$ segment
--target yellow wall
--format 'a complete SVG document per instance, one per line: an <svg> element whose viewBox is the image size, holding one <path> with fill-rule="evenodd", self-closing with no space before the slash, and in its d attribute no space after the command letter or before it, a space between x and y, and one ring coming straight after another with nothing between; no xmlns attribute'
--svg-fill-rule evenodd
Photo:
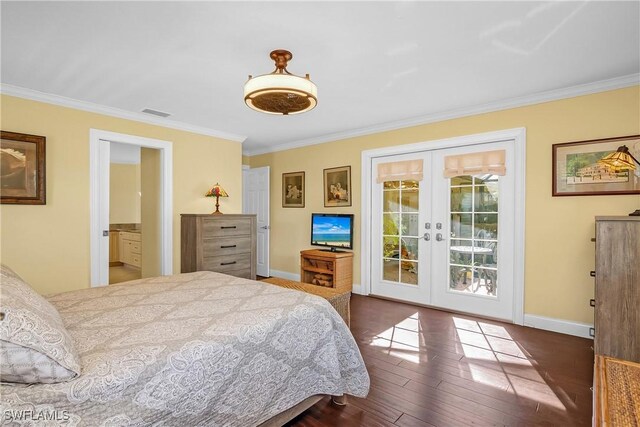
<svg viewBox="0 0 640 427"><path fill-rule="evenodd" d="M211 199L203 196L214 182L220 182L231 196L223 201L224 212L241 213L242 206L241 144L216 138L18 98L2 95L0 99L1 130L46 136L47 204L42 206L14 205L0 205L0 259L28 281L38 291L44 294L86 288L90 282L89 235L89 132L91 128L164 140L173 141L173 211L174 272L180 272L180 213L208 213L213 210Z"/></svg>
<svg viewBox="0 0 640 427"><path fill-rule="evenodd" d="M354 283L360 283L360 230L361 152L368 149L419 142L519 127L527 129L525 301L525 313L589 323L593 321L593 312L588 303L593 296L593 282L588 273L594 266L594 245L589 241L594 233L594 215L625 215L640 207L640 195L617 196L551 197L552 173L551 146L555 143L640 134L640 86L629 88L419 126L251 157L250 167L271 166L271 269L299 273L299 250L309 248L310 216L312 212L347 212L356 214L354 262ZM324 209L322 198L323 168L352 165L353 207ZM306 204L304 209L281 208L281 173L306 171Z"/></svg>
<svg viewBox="0 0 640 427"><path fill-rule="evenodd" d="M160 237L161 227L161 163L160 150L142 147L141 150L141 162L140 166L142 178L141 183L142 195L141 200L142 204L141 211L142 222L141 227L141 276L144 278L161 275L161 241Z"/></svg>
<svg viewBox="0 0 640 427"><path fill-rule="evenodd" d="M122 164L112 163L110 166L110 179L109 222L112 224L117 224L140 223L141 202L140 201L140 164Z"/></svg>

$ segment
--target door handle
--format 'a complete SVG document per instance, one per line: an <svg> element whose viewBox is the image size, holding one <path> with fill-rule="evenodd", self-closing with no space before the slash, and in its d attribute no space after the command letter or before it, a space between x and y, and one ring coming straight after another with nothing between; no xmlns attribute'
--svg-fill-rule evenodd
<svg viewBox="0 0 640 427"><path fill-rule="evenodd" d="M436 241L442 241L444 240L442 234L443 233L437 233L436 236Z"/></svg>
<svg viewBox="0 0 640 427"><path fill-rule="evenodd" d="M430 234L428 233L424 233L423 238L426 241L430 241Z"/></svg>
<svg viewBox="0 0 640 427"><path fill-rule="evenodd" d="M266 230L270 229L270 226L266 225L266 226L259 227L262 229L265 229Z"/></svg>

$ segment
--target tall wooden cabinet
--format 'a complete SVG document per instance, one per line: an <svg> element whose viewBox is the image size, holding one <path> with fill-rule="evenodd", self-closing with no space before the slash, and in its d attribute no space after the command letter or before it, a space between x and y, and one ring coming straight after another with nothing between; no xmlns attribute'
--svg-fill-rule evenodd
<svg viewBox="0 0 640 427"><path fill-rule="evenodd" d="M256 280L256 215L242 215L226 214L222 215L198 214L181 214L181 273L208 270Z"/></svg>
<svg viewBox="0 0 640 427"><path fill-rule="evenodd" d="M610 356L629 361L640 362L640 217L627 217L596 217L595 309L595 323L594 352L598 355Z"/></svg>

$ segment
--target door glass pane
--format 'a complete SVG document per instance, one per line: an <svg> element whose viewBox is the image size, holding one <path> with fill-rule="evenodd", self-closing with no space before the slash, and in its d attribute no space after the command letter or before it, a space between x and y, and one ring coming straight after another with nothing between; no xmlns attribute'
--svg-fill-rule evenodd
<svg viewBox="0 0 640 427"><path fill-rule="evenodd" d="M383 279L388 281L399 282L399 260L383 259Z"/></svg>
<svg viewBox="0 0 640 427"><path fill-rule="evenodd" d="M417 188L413 189L405 189L402 193L402 208L403 212L418 212L418 201L419 193Z"/></svg>
<svg viewBox="0 0 640 427"><path fill-rule="evenodd" d="M488 174L479 176L468 176L452 178L450 182L451 214L451 237L449 251L449 286L451 291L494 297L498 295L497 283L498 263L497 257L498 235L498 209L499 197L498 176Z"/></svg>
<svg viewBox="0 0 640 427"><path fill-rule="evenodd" d="M473 237L472 220L472 214L467 214L451 213L451 238L461 238L470 239Z"/></svg>
<svg viewBox="0 0 640 427"><path fill-rule="evenodd" d="M463 187L451 187L451 212L471 212L473 207L472 205L473 187L469 186Z"/></svg>
<svg viewBox="0 0 640 427"><path fill-rule="evenodd" d="M390 181L383 184L383 233L382 274L383 280L413 285L418 285L418 248L420 228L419 223L419 181Z"/></svg>
<svg viewBox="0 0 640 427"><path fill-rule="evenodd" d="M399 212L399 200L400 192L397 190L384 190L383 193L383 212Z"/></svg>
<svg viewBox="0 0 640 427"><path fill-rule="evenodd" d="M383 235L399 235L399 214L383 214Z"/></svg>
<svg viewBox="0 0 640 427"><path fill-rule="evenodd" d="M418 222L419 218L418 214L415 214L402 214L402 234L406 236L418 236L419 230L419 226Z"/></svg>

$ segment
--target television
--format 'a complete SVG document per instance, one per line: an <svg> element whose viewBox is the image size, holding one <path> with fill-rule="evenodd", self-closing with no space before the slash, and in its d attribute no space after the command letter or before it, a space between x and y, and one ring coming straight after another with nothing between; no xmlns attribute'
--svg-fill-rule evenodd
<svg viewBox="0 0 640 427"><path fill-rule="evenodd" d="M312 213L311 224L311 245L330 247L325 251L339 252L339 249L353 249L353 222L354 218L353 214L332 214Z"/></svg>

